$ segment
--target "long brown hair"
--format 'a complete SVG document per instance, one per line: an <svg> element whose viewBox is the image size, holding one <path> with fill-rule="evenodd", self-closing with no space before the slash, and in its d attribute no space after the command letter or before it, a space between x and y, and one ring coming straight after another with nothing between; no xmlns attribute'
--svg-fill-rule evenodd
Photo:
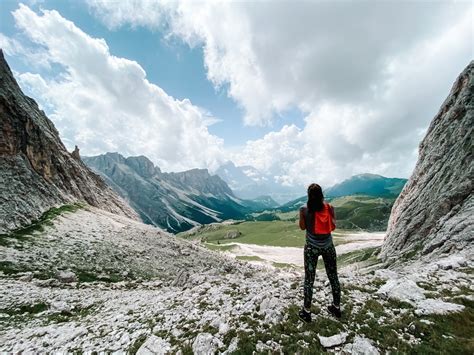
<svg viewBox="0 0 474 355"><path fill-rule="evenodd" d="M313 183L311 184L310 184L307 190L308 198L307 203L308 211L311 212L321 211L324 207L324 196L322 190L322 189L319 184Z"/></svg>

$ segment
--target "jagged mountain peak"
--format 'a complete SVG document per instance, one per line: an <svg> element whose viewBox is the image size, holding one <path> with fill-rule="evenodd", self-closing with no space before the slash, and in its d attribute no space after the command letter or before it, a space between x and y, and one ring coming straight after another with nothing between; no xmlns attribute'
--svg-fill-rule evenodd
<svg viewBox="0 0 474 355"><path fill-rule="evenodd" d="M59 137L59 133L34 100L24 95L14 77L1 51L0 53L0 182L0 234L29 223L51 207L78 201L82 201L105 210L138 219L136 214L127 204L106 185L102 179L87 168L80 159L77 159L78 151L72 153L68 152Z"/></svg>
<svg viewBox="0 0 474 355"><path fill-rule="evenodd" d="M106 181L119 193L126 198L146 223L154 224L173 232L185 230L202 223L211 223L231 218L243 218L249 208L234 196L232 190L219 176L211 175L207 169L193 169L181 172L162 172L146 156L129 157L125 158L117 153L108 154L83 158L84 162L103 176Z"/></svg>

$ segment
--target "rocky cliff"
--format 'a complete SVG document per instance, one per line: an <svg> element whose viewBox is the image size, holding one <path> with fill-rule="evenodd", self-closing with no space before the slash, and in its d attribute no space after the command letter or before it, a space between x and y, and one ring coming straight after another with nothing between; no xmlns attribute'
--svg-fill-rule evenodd
<svg viewBox="0 0 474 355"><path fill-rule="evenodd" d="M386 239L380 255L382 259L396 260L403 256L405 259L434 252L445 253L453 253L471 248L474 237L474 208L473 189L474 175L473 152L474 102L474 62L471 62L456 80L449 95L434 118L419 148L419 159L412 175L394 205L389 222Z"/></svg>
<svg viewBox="0 0 474 355"><path fill-rule="evenodd" d="M134 218L138 218L135 212L111 189L79 159L79 152L77 148L73 153L69 153L61 141L58 133L53 124L39 108L36 102L23 94L0 49L0 234L29 223L51 207L71 202L82 201L108 211Z"/></svg>
<svg viewBox="0 0 474 355"><path fill-rule="evenodd" d="M237 199L226 183L216 175L210 175L206 169L197 169L176 173L164 173L147 158L143 156L125 158L117 153L108 153L100 156L82 158L84 162L102 176L112 188L128 201L146 223L156 225L166 229L171 232L177 232L186 230L200 224L218 222L224 219L242 219L251 210L244 201Z"/></svg>

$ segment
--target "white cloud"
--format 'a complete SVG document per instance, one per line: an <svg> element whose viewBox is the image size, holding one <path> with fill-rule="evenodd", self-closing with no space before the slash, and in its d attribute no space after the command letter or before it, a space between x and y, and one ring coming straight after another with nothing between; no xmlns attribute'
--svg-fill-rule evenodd
<svg viewBox="0 0 474 355"><path fill-rule="evenodd" d="M215 168L222 158L223 140L208 133L207 126L215 121L206 111L194 105L187 99L180 101L168 95L160 88L147 80L145 71L138 63L112 55L104 40L91 37L55 11L43 11L39 15L23 4L13 14L16 25L35 45L40 45L48 63L54 63L62 68L59 73L48 72L47 78L39 74L23 73L18 75L20 84L34 94L49 112L63 139L70 148L77 143L85 156L110 151L118 151L126 155L146 155L165 170L180 170L197 167ZM10 41L9 54L24 55L24 51L15 49ZM2 43L6 42L5 36L1 36Z"/></svg>
<svg viewBox="0 0 474 355"><path fill-rule="evenodd" d="M304 127L286 126L257 140L248 142L242 150L231 154L237 163L253 165L262 171L272 173L278 181L287 184L299 183L306 184L314 179L328 185L356 173L371 172L394 176L409 176L415 162L417 146L426 128L447 94L454 79L473 57L472 2L369 2L290 2L226 2L216 1L144 2L89 0L92 11L109 26L116 28L125 25L167 29L169 35L180 38L191 46L203 46L208 79L217 86L228 85L228 94L245 109L245 124L268 124L286 109L296 107L307 114ZM133 4L134 11L123 11Z"/></svg>

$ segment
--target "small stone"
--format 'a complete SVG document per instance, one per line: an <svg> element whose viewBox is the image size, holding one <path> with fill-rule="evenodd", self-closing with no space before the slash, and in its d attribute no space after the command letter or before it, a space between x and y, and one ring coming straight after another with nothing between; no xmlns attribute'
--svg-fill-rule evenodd
<svg viewBox="0 0 474 355"><path fill-rule="evenodd" d="M320 342L323 347L328 348L333 347L337 345L343 344L346 340L348 333L344 332L328 337L325 337L318 334L317 336L318 336Z"/></svg>
<svg viewBox="0 0 474 355"><path fill-rule="evenodd" d="M59 271L56 275L56 277L60 282L65 283L70 283L75 282L77 281L77 277L75 273L70 270L67 270L63 271Z"/></svg>
<svg viewBox="0 0 474 355"><path fill-rule="evenodd" d="M72 308L70 305L63 301L56 301L51 303L51 309L56 312L59 313L70 313Z"/></svg>
<svg viewBox="0 0 474 355"><path fill-rule="evenodd" d="M200 333L195 339L192 346L193 353L198 354L211 354L215 353L217 349L224 345L220 340L209 333Z"/></svg>
<svg viewBox="0 0 474 355"><path fill-rule="evenodd" d="M372 343L372 341L366 338L356 335L352 344L348 344L344 346L342 350L342 354L363 355L378 355L380 354L376 347Z"/></svg>
<svg viewBox="0 0 474 355"><path fill-rule="evenodd" d="M171 345L165 340L161 338L154 335L151 335L143 344L138 350L136 354L139 355L164 355L168 353L171 349Z"/></svg>
<svg viewBox="0 0 474 355"><path fill-rule="evenodd" d="M29 272L26 273L18 279L20 280L18 281L26 282L30 282L33 278L33 273Z"/></svg>

